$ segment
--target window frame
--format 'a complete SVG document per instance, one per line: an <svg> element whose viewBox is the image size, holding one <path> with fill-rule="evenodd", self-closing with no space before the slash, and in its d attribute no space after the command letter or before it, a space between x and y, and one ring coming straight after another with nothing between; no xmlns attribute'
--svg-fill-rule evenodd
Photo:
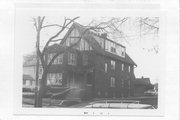
<svg viewBox="0 0 180 120"><path fill-rule="evenodd" d="M106 74L108 71L108 64L109 63L105 62L105 70L104 68Z"/></svg>
<svg viewBox="0 0 180 120"><path fill-rule="evenodd" d="M128 72L131 73L131 66L129 64L128 68Z"/></svg>
<svg viewBox="0 0 180 120"><path fill-rule="evenodd" d="M62 86L63 84L63 73L48 73L47 78L47 85L53 86L56 85ZM60 76L61 76L61 77L60 78Z"/></svg>
<svg viewBox="0 0 180 120"><path fill-rule="evenodd" d="M68 65L74 65L75 66L77 64L76 55L75 53L68 52Z"/></svg>
<svg viewBox="0 0 180 120"><path fill-rule="evenodd" d="M116 78L114 77L110 77L110 86L111 88L115 88L116 87L115 82L116 84Z"/></svg>
<svg viewBox="0 0 180 120"><path fill-rule="evenodd" d="M122 62L121 66L121 70L124 71L124 64Z"/></svg>
<svg viewBox="0 0 180 120"><path fill-rule="evenodd" d="M116 61L112 60L110 61L111 65L111 69L114 70L115 70L116 66L115 68L116 64Z"/></svg>

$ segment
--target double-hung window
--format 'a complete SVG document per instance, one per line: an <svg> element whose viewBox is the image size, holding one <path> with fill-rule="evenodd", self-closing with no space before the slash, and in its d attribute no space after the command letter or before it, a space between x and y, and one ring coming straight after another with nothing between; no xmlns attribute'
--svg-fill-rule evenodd
<svg viewBox="0 0 180 120"><path fill-rule="evenodd" d="M129 66L128 68L129 74L131 71L131 66Z"/></svg>
<svg viewBox="0 0 180 120"><path fill-rule="evenodd" d="M108 65L109 64L105 63L105 73L107 73Z"/></svg>
<svg viewBox="0 0 180 120"><path fill-rule="evenodd" d="M71 65L76 65L76 55L73 53L69 53L68 56L68 64Z"/></svg>
<svg viewBox="0 0 180 120"><path fill-rule="evenodd" d="M114 70L115 70L115 61L113 60L111 60L111 69Z"/></svg>
<svg viewBox="0 0 180 120"><path fill-rule="evenodd" d="M47 85L62 85L62 73L49 73L47 76Z"/></svg>
<svg viewBox="0 0 180 120"><path fill-rule="evenodd" d="M124 71L124 64L121 65L121 70Z"/></svg>
<svg viewBox="0 0 180 120"><path fill-rule="evenodd" d="M110 80L110 87L115 87L115 77L111 77Z"/></svg>

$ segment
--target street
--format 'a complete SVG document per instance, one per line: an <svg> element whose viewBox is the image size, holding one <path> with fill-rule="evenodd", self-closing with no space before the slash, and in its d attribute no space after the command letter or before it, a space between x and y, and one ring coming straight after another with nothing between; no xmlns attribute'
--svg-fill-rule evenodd
<svg viewBox="0 0 180 120"><path fill-rule="evenodd" d="M82 102L75 100L62 100L47 98L43 98L43 107L50 107L48 108L55 107L80 107L86 104L96 101L103 100L102 98L96 98L92 100L86 101L80 101ZM144 96L140 97L123 98L123 99L118 98L108 99L109 100L128 100L126 101L130 100L139 101L140 104L147 104L151 105L155 108L157 109L158 107L157 102L158 104L157 100L158 102L158 97L156 96ZM26 93L28 94L23 94L23 99L22 104L23 102L23 107L34 107L34 94L32 93ZM106 99L108 98L103 98Z"/></svg>

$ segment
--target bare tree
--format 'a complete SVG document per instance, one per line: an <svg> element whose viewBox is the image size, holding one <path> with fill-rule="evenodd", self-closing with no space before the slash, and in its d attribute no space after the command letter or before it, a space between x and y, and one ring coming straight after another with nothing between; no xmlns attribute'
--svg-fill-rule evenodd
<svg viewBox="0 0 180 120"><path fill-rule="evenodd" d="M140 40L143 39L144 36L148 35L153 34L157 36L158 36L159 28L159 18L157 17L138 17L134 19L130 17L123 17L121 18L117 17L113 17L111 18L103 18L99 20L94 19L94 20L91 21L89 25L92 26L96 26L98 25L100 27L106 26L106 28L101 31L97 31L100 32L106 32L108 35L109 36L116 40L120 40L122 40L118 42L123 42L124 42L130 45L132 39L130 38L135 37L139 37ZM133 22L133 26L129 26L132 28L136 28L135 32L136 30L137 32L133 34L135 35L130 35L126 33L122 26L130 23L127 22ZM148 49L148 51L155 51L157 54L158 50L158 45L154 45L153 44L152 49ZM144 48L143 48L144 50L146 49ZM126 25L125 27L127 28ZM119 41L115 41L117 42ZM122 39L119 39L120 38Z"/></svg>
<svg viewBox="0 0 180 120"><path fill-rule="evenodd" d="M37 82L38 78L38 73L39 59L43 70L42 77L41 81L40 82L39 89L36 94L38 96L35 101L35 107L42 107L42 99L45 92L47 81L47 75L52 64L57 57L61 54L62 54L66 51L76 46L80 41L83 37L88 36L88 34L86 34L88 30L101 30L105 28L106 27L92 26L94 27L89 26L85 26L84 25L85 29L82 33L78 38L77 42L74 43L69 46L66 46L62 51L58 51L52 58L48 63L45 60L45 56L49 46L50 46L51 43L55 42L59 42L59 46L63 46L61 43L61 41L65 39L64 37L62 38L58 38L62 33L68 29L69 29L69 27L75 20L79 18L80 17L76 17L72 19L66 18L65 17L63 25L55 24L43 25L45 18L44 16L42 17L39 16L39 17L33 19L34 21L34 26L36 30L37 34L36 35L36 42L37 58L37 62L36 79ZM42 29L48 28L50 27L57 27L61 28L56 32L56 34L50 37L45 44L42 50L40 48L40 38Z"/></svg>

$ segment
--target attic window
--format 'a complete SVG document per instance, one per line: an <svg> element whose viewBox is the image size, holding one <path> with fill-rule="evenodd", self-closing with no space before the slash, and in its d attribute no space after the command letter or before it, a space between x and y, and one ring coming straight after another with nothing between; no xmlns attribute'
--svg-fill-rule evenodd
<svg viewBox="0 0 180 120"><path fill-rule="evenodd" d="M68 64L71 65L76 65L76 55L73 53L68 53Z"/></svg>
<svg viewBox="0 0 180 120"><path fill-rule="evenodd" d="M125 56L125 48L120 49L122 50L121 54L124 58Z"/></svg>

